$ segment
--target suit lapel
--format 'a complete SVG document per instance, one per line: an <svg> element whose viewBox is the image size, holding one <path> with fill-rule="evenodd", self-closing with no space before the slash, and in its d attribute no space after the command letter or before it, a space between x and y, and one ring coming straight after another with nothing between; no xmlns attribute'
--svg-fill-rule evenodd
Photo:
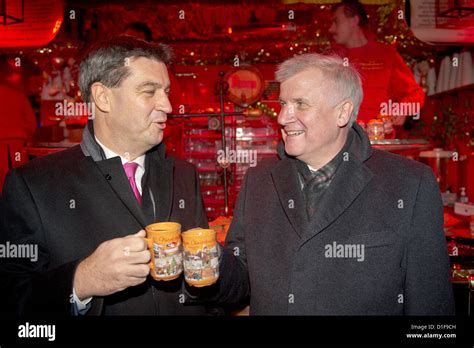
<svg viewBox="0 0 474 348"><path fill-rule="evenodd" d="M102 174L105 180L120 200L126 207L138 223L144 228L146 225L146 219L144 214L134 195L124 171L119 157L109 158L111 159L94 162Z"/></svg>
<svg viewBox="0 0 474 348"><path fill-rule="evenodd" d="M294 161L288 158L285 158L279 161L272 171L272 178L279 197L280 203L285 212L288 219L293 227L294 230L299 237L303 235L307 223L306 210L301 190L301 185L298 178L297 171Z"/></svg>
<svg viewBox="0 0 474 348"><path fill-rule="evenodd" d="M318 234L334 221L344 212L363 190L373 177L373 173L360 161L351 153L348 161L342 161L330 185L325 193L322 197L315 216L310 219L308 229L302 239L301 245L313 237Z"/></svg>
<svg viewBox="0 0 474 348"><path fill-rule="evenodd" d="M146 160L146 167L145 176L143 180L143 188L144 192L143 199L143 206L146 207L149 212L147 215L149 222L160 222L169 221L171 215L173 200L173 159L169 157L167 158L160 158L159 153L154 152L147 155Z"/></svg>

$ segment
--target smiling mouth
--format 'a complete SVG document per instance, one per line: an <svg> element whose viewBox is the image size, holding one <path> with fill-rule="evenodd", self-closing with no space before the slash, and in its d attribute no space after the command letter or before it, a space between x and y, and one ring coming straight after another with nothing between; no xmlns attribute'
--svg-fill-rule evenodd
<svg viewBox="0 0 474 348"><path fill-rule="evenodd" d="M304 133L306 132L302 130L294 130L288 131L290 130L285 130L286 135L290 137L295 137L300 135Z"/></svg>

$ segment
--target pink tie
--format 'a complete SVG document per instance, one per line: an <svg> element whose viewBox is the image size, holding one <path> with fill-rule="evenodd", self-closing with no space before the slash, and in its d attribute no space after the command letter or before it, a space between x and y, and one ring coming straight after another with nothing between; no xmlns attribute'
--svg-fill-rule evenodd
<svg viewBox="0 0 474 348"><path fill-rule="evenodd" d="M139 204L141 204L141 196L136 184L135 177L135 173L137 169L138 165L137 163L133 162L128 162L123 165L126 174L134 194Z"/></svg>

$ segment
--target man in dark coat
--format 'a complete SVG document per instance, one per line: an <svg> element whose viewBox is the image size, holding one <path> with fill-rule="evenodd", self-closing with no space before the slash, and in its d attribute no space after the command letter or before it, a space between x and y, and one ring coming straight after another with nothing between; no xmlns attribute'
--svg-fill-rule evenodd
<svg viewBox="0 0 474 348"><path fill-rule="evenodd" d="M129 37L120 37L107 41L101 42L91 49L82 63L79 81L84 101L93 103L94 116L84 131L83 141L80 145L56 154L36 159L8 174L2 198L4 225L0 242L10 247L19 245L36 246L37 258L3 258L0 270L0 278L9 296L4 302L19 314L50 313L54 315L185 315L206 314L205 306L184 304L181 300L183 277L170 281L157 282L148 277L150 256L145 239L145 226L155 222L170 221L179 222L184 230L200 226L208 227L200 193L198 176L192 165L180 160L166 157L162 142L167 114L172 111L168 96L170 86L166 65L170 58L170 51L165 45L155 45Z"/></svg>
<svg viewBox="0 0 474 348"><path fill-rule="evenodd" d="M279 149L279 158L264 160L248 171L241 189L221 262L217 300L234 304L250 296L250 313L254 315L450 315L454 313L453 297L449 274L449 263L443 227L443 209L436 181L429 167L393 154L372 148L365 132L354 122L362 97L361 83L357 72L339 57L308 54L292 58L280 65L276 78L281 82L280 99L282 107L278 120L282 128L283 145Z"/></svg>

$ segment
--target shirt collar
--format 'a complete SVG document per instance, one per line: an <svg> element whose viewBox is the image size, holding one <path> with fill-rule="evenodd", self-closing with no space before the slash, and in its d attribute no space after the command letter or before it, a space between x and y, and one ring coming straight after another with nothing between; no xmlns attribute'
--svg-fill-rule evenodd
<svg viewBox="0 0 474 348"><path fill-rule="evenodd" d="M313 170L310 166L306 164L307 169L303 170L300 170L300 172L303 177L305 182L316 179L320 183L329 182L335 174L342 159L342 149L331 161L322 167L317 170Z"/></svg>
<svg viewBox="0 0 474 348"><path fill-rule="evenodd" d="M335 174L339 166L343 159L344 153L349 151L351 145L353 140L353 135L350 131L343 147L333 159L322 167L315 171L310 165L299 160L297 160L297 165L298 171L303 178L305 184L311 180L316 180L321 183L330 182Z"/></svg>
<svg viewBox="0 0 474 348"><path fill-rule="evenodd" d="M141 168L144 168L145 157L146 155L145 154L140 156L136 158L132 161L130 161L124 157L121 156L117 154L108 148L99 141L97 137L95 137L95 139L99 145L100 145L103 150L107 160L108 159L115 157L120 157L122 164L122 165L129 162L134 162L138 164Z"/></svg>

